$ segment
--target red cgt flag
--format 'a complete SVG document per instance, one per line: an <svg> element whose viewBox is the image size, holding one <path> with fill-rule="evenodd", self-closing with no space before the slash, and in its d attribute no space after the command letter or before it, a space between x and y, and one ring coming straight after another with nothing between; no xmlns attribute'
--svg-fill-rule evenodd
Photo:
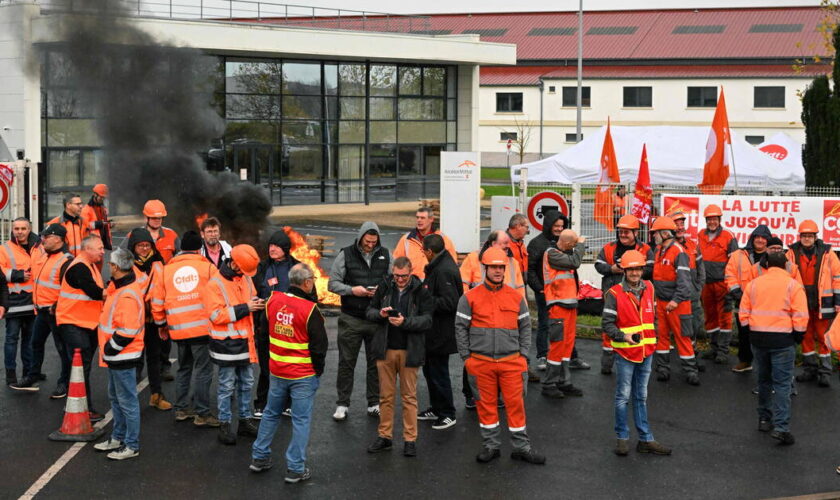
<svg viewBox="0 0 840 500"><path fill-rule="evenodd" d="M648 223L650 216L653 197L652 188L650 182L650 176L645 144L643 148L640 166L635 189L633 202L631 210L632 215L638 218L641 223Z"/></svg>
<svg viewBox="0 0 840 500"><path fill-rule="evenodd" d="M726 183L729 176L729 171L731 163L730 156L731 139L723 89L722 87L707 141L703 181L697 186L703 194L720 194L721 190Z"/></svg>
<svg viewBox="0 0 840 500"><path fill-rule="evenodd" d="M614 209L613 198L610 183L620 183L620 179L617 160L611 135L609 117L601 155L601 167L599 183L595 196L595 205L594 218L610 230L614 229L613 219Z"/></svg>

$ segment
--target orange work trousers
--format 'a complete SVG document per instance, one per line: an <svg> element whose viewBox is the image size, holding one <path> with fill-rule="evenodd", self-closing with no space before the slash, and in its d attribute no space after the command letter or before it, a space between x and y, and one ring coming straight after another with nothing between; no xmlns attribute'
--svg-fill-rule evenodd
<svg viewBox="0 0 840 500"><path fill-rule="evenodd" d="M701 297L705 314L705 330L711 335L717 332L731 333L732 327L732 311L725 307L727 298L727 288L725 282L720 282L708 283L703 286Z"/></svg>
<svg viewBox="0 0 840 500"><path fill-rule="evenodd" d="M549 311L549 349L547 360L555 364L559 364L562 362L569 362L574 348L576 331L577 309L570 309L557 306L553 306ZM562 339L557 338L560 336L551 335L553 330L552 326L559 321L562 321Z"/></svg>
<svg viewBox="0 0 840 500"><path fill-rule="evenodd" d="M476 401L477 410L480 426L485 429L493 429L499 427L498 402L499 390L504 400L508 426L511 432L521 431L525 429L526 421L523 390L528 368L526 358L518 354L497 360L490 360L489 358L472 356L467 358L464 365L468 374L474 377L479 396Z"/></svg>
<svg viewBox="0 0 840 500"><path fill-rule="evenodd" d="M818 354L822 356L830 355L830 351L825 343L825 335L830 326L831 320L818 318L818 311L809 311L809 319L807 327L801 346L803 356Z"/></svg>
<svg viewBox="0 0 840 500"><path fill-rule="evenodd" d="M670 337L672 333L677 347L678 353L681 359L692 359L695 355L691 338L683 335L683 323L687 322L686 327L691 329L691 316L690 301L682 302L677 308L670 312L665 311L668 301L664 300L659 300L656 305L657 313L657 334L656 353L661 354L669 354L671 347ZM683 321L680 320L682 315Z"/></svg>

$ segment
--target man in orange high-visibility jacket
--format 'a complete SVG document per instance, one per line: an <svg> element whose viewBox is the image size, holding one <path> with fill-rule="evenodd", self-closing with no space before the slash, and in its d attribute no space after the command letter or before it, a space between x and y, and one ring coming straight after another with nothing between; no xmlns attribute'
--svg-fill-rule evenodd
<svg viewBox="0 0 840 500"><path fill-rule="evenodd" d="M97 451L109 451L108 458L115 460L131 459L139 455L140 410L136 386L137 370L143 363L145 311L144 289L133 269L133 255L127 250L120 248L111 253L109 266L112 279L106 291L106 298L99 321L98 330L98 341L100 349L100 366L108 368L109 394L114 422L114 426L109 439L93 446Z"/></svg>
<svg viewBox="0 0 840 500"><path fill-rule="evenodd" d="M647 263L647 256L635 250L629 250L623 254L620 264L625 274L624 280L604 292L604 306L602 320L602 327L616 354L615 430L617 434L616 455L625 456L629 453L629 431L627 409L632 394L635 425L639 434L637 452L669 455L671 450L655 441L647 420L647 388L652 368L652 357L656 345L655 318L655 293L652 283L641 278Z"/></svg>
<svg viewBox="0 0 840 500"><path fill-rule="evenodd" d="M726 266L732 253L738 250L737 240L732 232L723 228L721 224L722 211L718 205L710 204L703 211L707 227L698 234L699 249L702 255L705 274L705 281L701 295L705 318L705 329L710 337L710 349L700 355L704 359L714 360L715 364L727 364L732 330L732 310L731 303L727 298L727 288L724 279Z"/></svg>
<svg viewBox="0 0 840 500"><path fill-rule="evenodd" d="M789 428L791 412L790 399L795 357L795 342L801 342L808 325L808 305L805 290L785 269L787 259L781 252L767 255L768 272L756 278L747 285L740 304L739 323L748 326L758 374L759 400L758 404L759 430L763 432L771 432L771 436L786 445L794 444L794 438Z"/></svg>
<svg viewBox="0 0 840 500"><path fill-rule="evenodd" d="M67 245L67 251L75 257L81 252L81 243L90 233L89 225L82 215L83 202L78 194L67 194L63 199L64 212L60 215L47 222L47 225L56 224L62 225L66 231L65 241Z"/></svg>
<svg viewBox="0 0 840 500"><path fill-rule="evenodd" d="M307 264L298 263L289 270L289 292L273 292L266 305L266 314L270 344L269 368L271 373L267 404L260 422L258 435L253 445L250 470L258 473L272 467L270 447L282 414L290 399L292 406L292 435L286 452L287 462L286 482L295 483L310 479L310 473L306 465L306 450L309 438L313 402L325 364L325 359L329 344L323 317L318 308L313 271Z"/></svg>
<svg viewBox="0 0 840 500"><path fill-rule="evenodd" d="M510 249L514 258L518 262L524 278L527 282L527 276L528 254L526 245L524 240L530 230L529 222L526 216L520 213L517 213L510 217L508 228L506 232L510 239Z"/></svg>
<svg viewBox="0 0 840 500"><path fill-rule="evenodd" d="M531 341L531 322L527 302L515 290L504 284L505 269L509 257L499 249L490 248L483 254L482 263L485 267L485 281L481 286L471 289L460 298L456 314L455 328L458 352L464 362L476 395L477 408L484 448L475 458L480 463L488 463L500 456L500 424L497 405L499 389L503 396L513 449L511 458L535 464L545 464L545 457L533 451L526 430L524 391L526 387L527 367L526 359Z"/></svg>
<svg viewBox="0 0 840 500"><path fill-rule="evenodd" d="M97 345L97 329L103 302L104 284L97 264L104 256L104 247L100 238L96 236L87 236L81 243L81 251L69 266L62 279L56 310L56 321L70 354L78 347L81 353L90 417L92 421L100 421L104 416L93 409L93 400L91 393L90 368Z"/></svg>
<svg viewBox="0 0 840 500"><path fill-rule="evenodd" d="M698 243L688 237L686 229L686 223L687 215L680 208L667 215L674 221L677 228L675 240L685 249L689 259L689 266L691 269L692 287L691 300L692 328L695 342L702 333L704 328L703 309L701 302L701 293L706 280L702 254L701 254ZM698 361L698 366L702 371L704 368Z"/></svg>
<svg viewBox="0 0 840 500"><path fill-rule="evenodd" d="M791 245L787 253L788 259L798 268L808 301L809 322L802 345L802 360L803 372L796 376L797 381L803 382L817 380L820 387L829 387L832 368L830 351L824 341L825 334L840 307L840 261L830 245L817 238L818 226L813 220L804 220L799 227L799 241Z"/></svg>
<svg viewBox="0 0 840 500"><path fill-rule="evenodd" d="M422 280L425 278L425 267L428 263L427 259L423 251L422 243L425 236L429 234L440 234L444 239L445 247L450 253L457 263L457 254L454 245L448 237L441 233L439 229L435 229L434 216L431 208L427 207L420 207L416 213L416 227L409 232L403 235L398 242L392 254L393 259L403 256L408 257L412 264L413 274Z"/></svg>
<svg viewBox="0 0 840 500"><path fill-rule="evenodd" d="M690 298L694 287L691 276L690 259L684 248L675 241L676 225L668 216L659 216L651 226L656 245L653 251L654 258L653 279L657 301L657 330L656 361L657 381L668 381L670 377L670 367L671 333L674 338L684 374L688 383L695 386L700 384L697 364L692 343L693 335Z"/></svg>
<svg viewBox="0 0 840 500"><path fill-rule="evenodd" d="M219 427L218 419L211 414L209 391L213 376L213 368L210 360L209 349L210 312L204 305L210 279L219 275L217 268L199 253L203 243L197 231L187 231L183 236L181 253L164 266L162 279L155 283L152 294L151 307L154 320L165 336L171 337L178 347L178 369L176 377L175 421L193 420L194 425L201 427ZM189 396L191 384L193 388L192 405ZM191 382L195 371L195 383ZM194 411L189 408L194 405Z"/></svg>
<svg viewBox="0 0 840 500"><path fill-rule="evenodd" d="M89 232L98 236L103 240L103 244L106 250L112 250L111 228L113 224L109 219L108 210L105 205L105 201L109 194L109 189L107 185L103 184L96 184L92 190L93 193L89 201L82 209L81 213L82 217L88 225Z"/></svg>
<svg viewBox="0 0 840 500"><path fill-rule="evenodd" d="M480 261L481 254L489 248L493 247L498 248L509 255L509 263L506 267L505 283L516 290L525 298L525 285L521 268L510 249L510 238L506 232L502 230L491 231L481 250L469 253L460 266L460 271L465 291L480 285L484 282L483 271Z"/></svg>
<svg viewBox="0 0 840 500"><path fill-rule="evenodd" d="M650 247L638 239L639 221L635 216L629 214L621 217L616 225L617 239L604 245L597 257L594 266L596 271L602 275L601 290L605 292L623 280L624 272L620 265L621 258L626 251L635 250L646 256L645 274L642 278L649 278L652 272L653 262ZM603 332L602 341L601 373L607 375L612 373L613 365L613 351L610 338Z"/></svg>
<svg viewBox="0 0 840 500"><path fill-rule="evenodd" d="M577 272L585 250L585 237L579 237L570 228L561 232L555 247L549 247L543 257L543 271L544 291L549 318L549 350L547 358L547 369L542 381L542 395L551 398L562 398L566 396L582 396L583 392L571 383L569 363L571 359L575 341L579 284Z"/></svg>
<svg viewBox="0 0 840 500"><path fill-rule="evenodd" d="M257 437L257 428L252 419L251 408L251 391L254 379L252 363L257 363L252 312L264 310L266 301L259 298L251 278L256 274L259 258L254 248L246 243L232 247L231 257L222 264L218 275L209 280L206 307L210 314L210 358L218 367L218 393L217 397L220 426L219 439L222 443L231 445L236 443L236 435ZM232 412L231 407L234 390L237 394L238 414L239 421L236 434L231 429Z"/></svg>

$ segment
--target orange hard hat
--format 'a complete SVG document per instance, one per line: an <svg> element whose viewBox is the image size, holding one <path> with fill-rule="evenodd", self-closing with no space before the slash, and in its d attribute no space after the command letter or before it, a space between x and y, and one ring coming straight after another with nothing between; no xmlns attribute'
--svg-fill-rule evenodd
<svg viewBox="0 0 840 500"><path fill-rule="evenodd" d="M96 194L100 196L105 197L109 195L109 189L107 185L105 184L97 184L93 187L92 191Z"/></svg>
<svg viewBox="0 0 840 500"><path fill-rule="evenodd" d="M722 217L722 210L719 206L714 204L709 204L704 210L704 217Z"/></svg>
<svg viewBox="0 0 840 500"><path fill-rule="evenodd" d="M257 268L260 261L257 252L251 245L245 244L235 245L231 250L231 257L244 275L252 277L256 274Z"/></svg>
<svg viewBox="0 0 840 500"><path fill-rule="evenodd" d="M652 225L650 229L651 231L668 230L676 231L677 229L676 225L670 217L666 216L661 216L656 218Z"/></svg>
<svg viewBox="0 0 840 500"><path fill-rule="evenodd" d="M631 214L628 214L621 217L618 221L616 228L620 229L639 230L639 222L638 218Z"/></svg>
<svg viewBox="0 0 840 500"><path fill-rule="evenodd" d="M620 263L620 267L623 269L644 267L646 264L646 258L638 251L634 250L630 250L623 253L621 259Z"/></svg>
<svg viewBox="0 0 840 500"><path fill-rule="evenodd" d="M485 250L481 258L481 263L484 265L499 265L506 266L508 262L508 257L502 249L494 247L491 247Z"/></svg>
<svg viewBox="0 0 840 500"><path fill-rule="evenodd" d="M819 232L818 227L815 221L808 219L802 222L799 226L798 231L800 234L805 233L813 233L815 234Z"/></svg>
<svg viewBox="0 0 840 500"><path fill-rule="evenodd" d="M685 213L682 209L678 208L674 210L667 214L668 217L673 221L683 219L683 220L687 218L686 214Z"/></svg>
<svg viewBox="0 0 840 500"><path fill-rule="evenodd" d="M165 205L159 200L148 200L145 204L143 210L144 216L149 217L166 217L167 213Z"/></svg>

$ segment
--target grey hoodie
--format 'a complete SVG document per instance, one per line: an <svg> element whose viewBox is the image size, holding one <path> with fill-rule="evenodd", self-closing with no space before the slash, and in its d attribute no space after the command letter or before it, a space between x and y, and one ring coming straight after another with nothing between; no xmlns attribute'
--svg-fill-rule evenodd
<svg viewBox="0 0 840 500"><path fill-rule="evenodd" d="M345 284L345 278L346 270L344 250L343 248L337 255L330 270L328 286L328 290L339 295L352 295L352 286ZM386 253L391 261L388 248L381 248L381 235L373 250L369 253L365 253L359 245L362 238L369 230L375 230L377 234L381 234L377 224L371 221L366 221L361 225L354 243L357 247L368 265L370 267L373 254L380 248Z"/></svg>

